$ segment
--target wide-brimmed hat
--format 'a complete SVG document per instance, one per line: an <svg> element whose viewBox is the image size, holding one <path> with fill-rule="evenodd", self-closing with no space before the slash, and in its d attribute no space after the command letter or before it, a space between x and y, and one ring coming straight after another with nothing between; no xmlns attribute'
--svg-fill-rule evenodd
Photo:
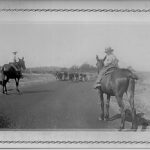
<svg viewBox="0 0 150 150"><path fill-rule="evenodd" d="M110 53L114 51L115 50L110 47L106 47L108 48L105 48L105 53Z"/></svg>

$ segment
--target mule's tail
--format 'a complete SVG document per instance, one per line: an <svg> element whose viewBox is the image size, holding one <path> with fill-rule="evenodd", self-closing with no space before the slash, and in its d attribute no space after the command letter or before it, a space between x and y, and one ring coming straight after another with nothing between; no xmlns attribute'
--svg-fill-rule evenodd
<svg viewBox="0 0 150 150"><path fill-rule="evenodd" d="M129 82L127 90L127 94L130 101L131 100L133 103L134 106L134 99L135 85L135 80L136 80L138 79L134 76L133 76L129 78Z"/></svg>

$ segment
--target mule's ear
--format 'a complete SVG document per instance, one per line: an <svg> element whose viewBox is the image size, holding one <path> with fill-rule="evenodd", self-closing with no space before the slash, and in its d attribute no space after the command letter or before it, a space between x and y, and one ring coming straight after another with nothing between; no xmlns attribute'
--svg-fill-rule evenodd
<svg viewBox="0 0 150 150"><path fill-rule="evenodd" d="M96 57L97 61L99 58L97 54Z"/></svg>
<svg viewBox="0 0 150 150"><path fill-rule="evenodd" d="M22 60L24 60L24 57L22 57Z"/></svg>

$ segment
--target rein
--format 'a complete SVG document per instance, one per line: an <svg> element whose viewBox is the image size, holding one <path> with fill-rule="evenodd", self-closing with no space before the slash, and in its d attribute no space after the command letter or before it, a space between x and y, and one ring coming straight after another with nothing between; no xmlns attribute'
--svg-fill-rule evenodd
<svg viewBox="0 0 150 150"><path fill-rule="evenodd" d="M15 63L14 62L15 67L19 69L20 71L21 69L22 68L23 68L20 62L19 61Z"/></svg>

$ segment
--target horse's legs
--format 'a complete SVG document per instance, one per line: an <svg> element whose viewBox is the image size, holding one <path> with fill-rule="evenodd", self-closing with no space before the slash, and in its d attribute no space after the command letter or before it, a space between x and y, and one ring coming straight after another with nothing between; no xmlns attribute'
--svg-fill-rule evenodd
<svg viewBox="0 0 150 150"><path fill-rule="evenodd" d="M110 99L110 95L107 95L106 110L105 120L106 118L106 121L109 117L109 107Z"/></svg>
<svg viewBox="0 0 150 150"><path fill-rule="evenodd" d="M2 82L3 92L4 95L5 93L5 85L6 83L4 79Z"/></svg>
<svg viewBox="0 0 150 150"><path fill-rule="evenodd" d="M99 119L102 120L104 120L104 102L103 93L99 88L98 92L99 90L99 95L101 106L101 115Z"/></svg>
<svg viewBox="0 0 150 150"><path fill-rule="evenodd" d="M7 95L7 90L6 83L7 85L7 80L5 80L5 92Z"/></svg>
<svg viewBox="0 0 150 150"><path fill-rule="evenodd" d="M5 94L6 88L6 82L7 78L3 73L2 75L2 84L3 94Z"/></svg>
<svg viewBox="0 0 150 150"><path fill-rule="evenodd" d="M18 89L19 83L19 79L15 78L16 85L16 89L19 93L20 92L19 87Z"/></svg>
<svg viewBox="0 0 150 150"><path fill-rule="evenodd" d="M3 93L6 94L7 94L7 86L6 85L9 79L7 77L6 80L4 78L3 83Z"/></svg>
<svg viewBox="0 0 150 150"><path fill-rule="evenodd" d="M117 101L119 106L121 110L121 122L120 129L124 129L125 123L125 108L124 103L122 97L124 96L116 96Z"/></svg>

